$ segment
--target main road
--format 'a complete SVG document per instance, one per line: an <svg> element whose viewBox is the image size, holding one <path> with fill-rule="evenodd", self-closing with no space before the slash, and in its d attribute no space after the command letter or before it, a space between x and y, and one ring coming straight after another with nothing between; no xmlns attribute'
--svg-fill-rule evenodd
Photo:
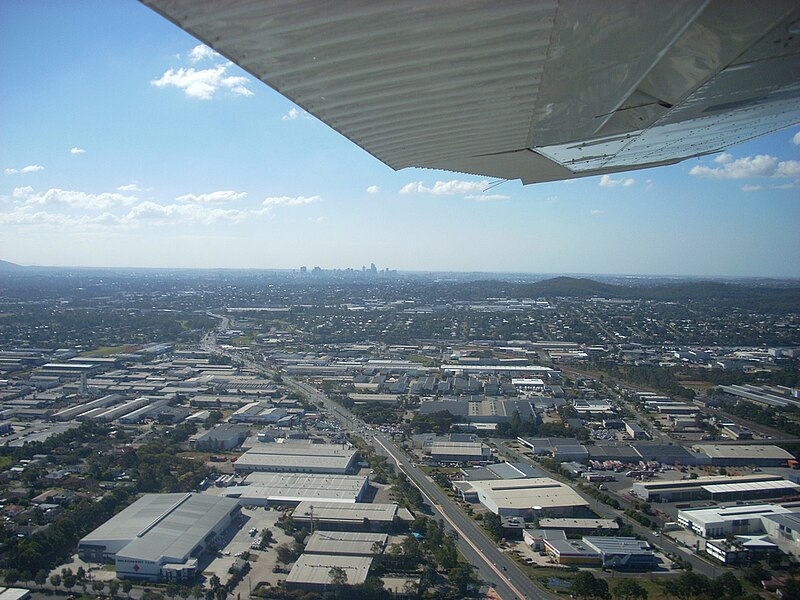
<svg viewBox="0 0 800 600"><path fill-rule="evenodd" d="M362 435L393 461L398 469L406 474L422 493L431 507L434 515L444 520L448 529L457 532L459 550L472 565L476 567L479 578L491 585L504 600L528 598L528 599L555 600L556 596L535 586L514 560L498 549L496 543L488 537L484 531L451 502L449 498L425 473L415 466L387 435L367 431L367 425L349 411L313 387L284 375L284 383L299 392L317 405L322 405L341 422L350 432Z"/></svg>

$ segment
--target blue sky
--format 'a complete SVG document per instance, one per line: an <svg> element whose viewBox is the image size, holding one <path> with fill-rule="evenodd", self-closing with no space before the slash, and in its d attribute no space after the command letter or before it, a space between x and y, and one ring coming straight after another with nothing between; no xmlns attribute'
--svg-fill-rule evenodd
<svg viewBox="0 0 800 600"><path fill-rule="evenodd" d="M395 172L317 120L297 110L288 100L208 51L193 38L135 1L34 2L3 0L0 9L0 258L22 264L88 266L295 268L304 265L330 268L369 265L407 270L441 270L555 273L800 277L800 127L794 127L729 150L727 154L686 161L678 165L617 175L526 186L512 180L486 191L487 179L438 171L412 169Z"/></svg>

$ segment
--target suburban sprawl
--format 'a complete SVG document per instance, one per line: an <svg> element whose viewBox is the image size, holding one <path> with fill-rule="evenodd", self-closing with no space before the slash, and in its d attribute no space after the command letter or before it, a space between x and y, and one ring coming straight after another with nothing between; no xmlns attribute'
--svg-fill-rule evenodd
<svg viewBox="0 0 800 600"><path fill-rule="evenodd" d="M409 273L371 267L336 270L303 267L292 271L193 271L18 268L5 263L0 270L0 563L4 580L0 599L58 596L150 598L501 598L657 600L671 598L800 598L800 289L795 282L558 278Z"/></svg>

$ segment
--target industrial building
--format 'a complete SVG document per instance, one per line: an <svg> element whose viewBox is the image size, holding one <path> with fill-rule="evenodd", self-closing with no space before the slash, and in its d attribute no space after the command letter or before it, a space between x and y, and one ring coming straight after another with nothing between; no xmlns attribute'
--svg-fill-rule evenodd
<svg viewBox="0 0 800 600"><path fill-rule="evenodd" d="M570 516L580 509L588 506L587 502L569 486L550 478L531 478L527 479L473 481L469 483L477 494L478 501L498 516L508 516L529 517L549 515L556 516Z"/></svg>
<svg viewBox="0 0 800 600"><path fill-rule="evenodd" d="M194 444L195 450L206 451L217 451L230 450L237 447L246 439L249 432L249 427L245 425L226 423L222 423L203 434L195 440Z"/></svg>
<svg viewBox="0 0 800 600"><path fill-rule="evenodd" d="M787 466L787 462L796 458L791 453L775 445L761 445L749 444L745 445L723 444L701 444L694 448L708 456L713 466L744 466L777 467Z"/></svg>
<svg viewBox="0 0 800 600"><path fill-rule="evenodd" d="M238 498L241 505L251 505L262 506L299 503L305 501L320 501L343 504L361 502L369 486L369 476L310 473L270 473L254 472L247 476L244 485L225 488L224 494L229 497Z"/></svg>
<svg viewBox="0 0 800 600"><path fill-rule="evenodd" d="M523 445L529 447L536 455L550 455L552 458L561 462L571 462L569 461L581 462L589 458L589 450L576 439L572 438L542 438L518 437L517 440Z"/></svg>
<svg viewBox="0 0 800 600"><path fill-rule="evenodd" d="M383 553L387 545L389 537L386 533L335 531L318 531L313 532L307 543L304 552L310 554L332 554L358 556L371 556Z"/></svg>
<svg viewBox="0 0 800 600"><path fill-rule="evenodd" d="M561 565L593 567L598 567L602 565L602 560L600 555L597 551L578 540L558 539L553 539L549 537L543 540L544 550L553 558L555 562Z"/></svg>
<svg viewBox="0 0 800 600"><path fill-rule="evenodd" d="M762 525L766 533L777 545L782 551L795 557L800 557L800 514L796 512L787 512L785 513L774 513L762 516Z"/></svg>
<svg viewBox="0 0 800 600"><path fill-rule="evenodd" d="M561 530L573 534L586 534L594 532L600 529L605 530L618 530L619 526L616 521L612 519L592 518L541 518L539 521L539 529L544 530Z"/></svg>
<svg viewBox="0 0 800 600"><path fill-rule="evenodd" d="M347 576L347 585L358 585L365 582L372 563L373 557L317 554L304 553L298 558L286 579L285 584L288 589L301 589L307 591L324 592L332 583L330 573L332 568L342 568Z"/></svg>
<svg viewBox="0 0 800 600"><path fill-rule="evenodd" d="M650 570L656 567L659 562L652 549L647 542L631 537L588 536L584 536L581 541L588 548L598 553L601 559L603 567L618 570Z"/></svg>
<svg viewBox="0 0 800 600"><path fill-rule="evenodd" d="M699 499L709 499L723 501L781 497L790 494L796 494L800 486L777 475L759 474L740 476L714 476L674 481L653 481L637 482L633 484L632 494L649 502L668 502Z"/></svg>
<svg viewBox="0 0 800 600"><path fill-rule="evenodd" d="M432 459L442 462L488 462L491 458L491 449L480 442L462 442L438 441L431 444L430 453Z"/></svg>
<svg viewBox="0 0 800 600"><path fill-rule="evenodd" d="M792 514L790 509L779 505L771 504L761 504L763 505L735 506L720 508L709 508L685 509L678 512L677 521L683 527L691 530L698 535L705 538L720 538L729 535L745 535L764 531L764 525L761 518L777 515Z"/></svg>
<svg viewBox="0 0 800 600"><path fill-rule="evenodd" d="M630 421L625 421L625 429L628 436L632 439L636 440L647 439L648 437L646 432L638 423Z"/></svg>
<svg viewBox="0 0 800 600"><path fill-rule="evenodd" d="M97 562L115 561L117 577L153 580L185 580L195 576L199 557L241 512L237 501L222 497L192 493L175 493L171 494L147 494L79 541L78 552L83 560Z"/></svg>
<svg viewBox="0 0 800 600"><path fill-rule="evenodd" d="M292 445L281 444L265 444L255 446L240 457L234 464L234 468L237 473L262 471L305 473L346 474L353 472L356 468L357 451L351 449L345 446L324 444Z"/></svg>
<svg viewBox="0 0 800 600"><path fill-rule="evenodd" d="M302 501L293 512L292 517L295 522L301 525L311 524L312 515L315 527L323 530L334 531L390 531L397 528L404 528L415 518L407 509L399 508L396 503L381 504L377 503L359 504L346 504L316 501Z"/></svg>

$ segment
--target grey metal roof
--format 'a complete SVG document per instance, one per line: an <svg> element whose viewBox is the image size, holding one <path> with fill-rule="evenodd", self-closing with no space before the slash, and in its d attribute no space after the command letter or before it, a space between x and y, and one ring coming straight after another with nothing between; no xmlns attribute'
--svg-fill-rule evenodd
<svg viewBox="0 0 800 600"><path fill-rule="evenodd" d="M380 544L382 552L388 541L388 535L377 533L345 532L331 531L317 531L312 534L305 548L305 553L318 554L329 554L352 555L371 556L375 554L373 548L376 542Z"/></svg>
<svg viewBox="0 0 800 600"><path fill-rule="evenodd" d="M343 568L347 576L347 585L357 585L365 581L372 562L372 557L313 554L302 554L298 559L286 579L286 584L297 583L324 585L331 583L330 570L335 567Z"/></svg>
<svg viewBox="0 0 800 600"><path fill-rule="evenodd" d="M92 544L103 545L108 540L131 540L116 556L159 562L166 560L179 563L185 561L193 550L220 522L225 520L239 506L236 501L225 497L200 494L181 494L148 494L82 539L81 544Z"/></svg>
<svg viewBox="0 0 800 600"><path fill-rule="evenodd" d="M392 521L398 513L398 505L393 503L385 504L372 503L366 504L342 504L327 502L305 501L299 504L294 511L293 515L295 519L308 517L312 511L315 520L341 522L345 521L362 523L365 518L375 522L386 521Z"/></svg>

